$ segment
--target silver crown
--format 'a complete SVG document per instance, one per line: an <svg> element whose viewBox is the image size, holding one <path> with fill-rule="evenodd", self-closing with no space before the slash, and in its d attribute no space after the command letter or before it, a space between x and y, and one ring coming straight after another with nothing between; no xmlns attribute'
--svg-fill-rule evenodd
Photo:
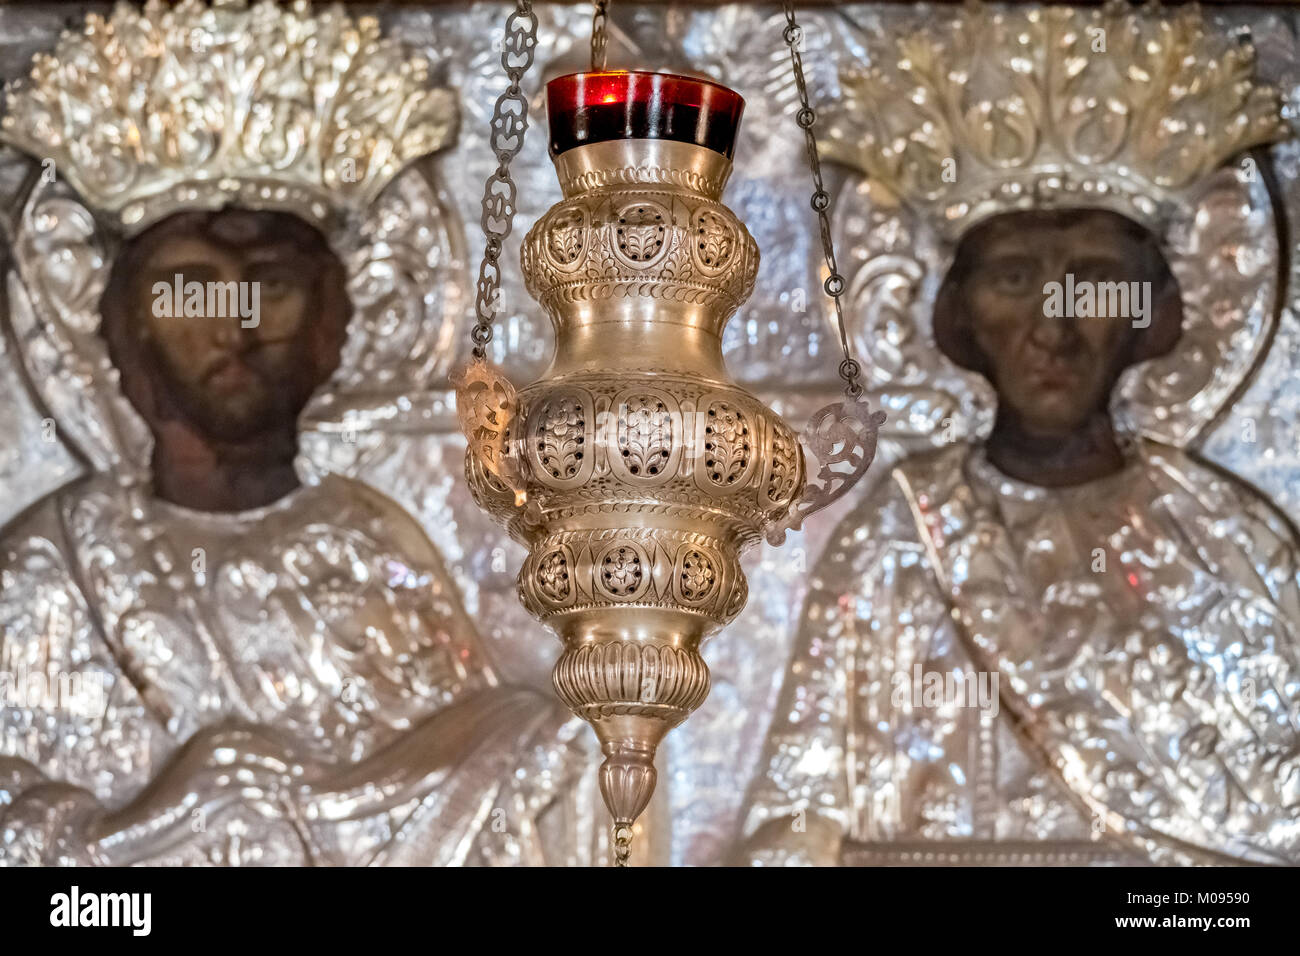
<svg viewBox="0 0 1300 956"><path fill-rule="evenodd" d="M1172 11L1113 2L1102 8L1052 7L993 11L978 4L897 40L893 50L874 51L872 67L848 70L841 78L844 94L831 119L823 150L828 158L863 172L885 196L917 208L950 239L987 215L1023 207L1066 206L1109 207L1149 226L1162 226L1177 209L1187 207L1196 188L1229 159L1248 148L1286 137L1277 90L1255 81L1253 49L1213 30L1194 6Z"/></svg>
<svg viewBox="0 0 1300 956"><path fill-rule="evenodd" d="M142 9L120 2L108 19L91 13L80 33L64 32L53 53L36 57L28 78L8 84L0 138L40 159L47 159L97 213L112 216L126 233L134 233L180 209L226 205L288 209L326 228L358 216L407 164L452 142L458 121L456 101L450 89L430 87L427 61L407 57L399 42L382 37L374 17L351 18L338 5L317 13L304 1L285 6L270 2L184 0L175 7L151 0Z"/></svg>

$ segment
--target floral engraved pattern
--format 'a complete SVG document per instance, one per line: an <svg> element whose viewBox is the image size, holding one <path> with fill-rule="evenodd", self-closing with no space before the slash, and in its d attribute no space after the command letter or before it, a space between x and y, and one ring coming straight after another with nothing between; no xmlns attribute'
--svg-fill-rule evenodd
<svg viewBox="0 0 1300 956"><path fill-rule="evenodd" d="M585 444L586 420L584 405L576 398L568 397L554 400L546 405L534 442L537 460L549 476L558 480L568 480L578 475L586 452Z"/></svg>
<svg viewBox="0 0 1300 956"><path fill-rule="evenodd" d="M702 626L712 631L734 615L733 590L744 578L733 543L693 532L626 528L615 531L563 532L539 544L520 577L520 598L531 613L543 620L628 604L686 611L703 618Z"/></svg>
<svg viewBox="0 0 1300 956"><path fill-rule="evenodd" d="M683 599L692 603L704 602L712 593L717 583L717 574L713 562L699 550L689 549L682 558L679 580L680 593Z"/></svg>
<svg viewBox="0 0 1300 956"><path fill-rule="evenodd" d="M600 580L605 591L612 596L622 598L634 596L640 589L645 576L642 562L640 556L635 549L629 546L616 546L607 550L601 559Z"/></svg>
<svg viewBox="0 0 1300 956"><path fill-rule="evenodd" d="M663 400L649 397L637 397L628 400L619 408L618 425L618 450L628 473L635 477L653 477L659 475L667 465L673 448L673 417Z"/></svg>
<svg viewBox="0 0 1300 956"><path fill-rule="evenodd" d="M720 320L731 313L752 291L759 258L757 247L745 228L725 206L700 196L630 190L618 196L577 196L565 200L535 224L524 240L522 253L526 287L553 318L568 321L566 306L577 302L598 301L624 294L629 283L637 286L637 295L718 307Z"/></svg>
<svg viewBox="0 0 1300 956"><path fill-rule="evenodd" d="M725 487L735 485L744 475L752 458L751 430L746 416L729 403L718 401L709 406L704 430L705 474L712 483Z"/></svg>
<svg viewBox="0 0 1300 956"><path fill-rule="evenodd" d="M34 156L46 157L92 209L133 229L195 203L195 193L242 204L279 197L316 225L327 217L316 196L327 196L337 212L361 217L394 177L413 160L444 148L455 140L460 119L456 93L447 88L428 88L428 66L396 36L385 36L376 17L351 18L340 7L316 12L304 5L250 3L190 4L120 4L108 19L87 17L83 28L64 31L53 56L33 70L31 80L6 96L5 140ZM186 189L157 191L164 184L186 182Z"/></svg>
<svg viewBox="0 0 1300 956"><path fill-rule="evenodd" d="M587 232L586 216L580 207L570 206L561 209L554 217L546 234L546 248L549 258L560 268L571 266L578 260L583 251Z"/></svg>
<svg viewBox="0 0 1300 956"><path fill-rule="evenodd" d="M788 501L792 494L799 479L798 450L794 437L784 428L778 427L773 429L773 437L771 467L765 490L768 502L775 505Z"/></svg>
<svg viewBox="0 0 1300 956"><path fill-rule="evenodd" d="M694 221L695 233L694 237L696 258L699 266L706 274L715 275L723 271L730 265L737 243L735 231L725 218L713 210L704 210L696 215Z"/></svg>
<svg viewBox="0 0 1300 956"><path fill-rule="evenodd" d="M627 206L618 219L616 234L618 250L622 258L632 263L648 263L656 259L664 247L667 232L665 212L651 203Z"/></svg>
<svg viewBox="0 0 1300 956"><path fill-rule="evenodd" d="M557 604L566 603L573 592L568 559L563 549L556 549L547 554L540 562L537 573L537 586L543 597Z"/></svg>

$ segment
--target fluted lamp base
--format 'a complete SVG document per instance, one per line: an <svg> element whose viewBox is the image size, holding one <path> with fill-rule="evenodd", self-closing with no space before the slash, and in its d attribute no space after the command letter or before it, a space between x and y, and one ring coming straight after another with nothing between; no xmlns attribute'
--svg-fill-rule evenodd
<svg viewBox="0 0 1300 956"><path fill-rule="evenodd" d="M643 629L657 618L668 619L679 615L660 609L635 609L607 609L578 616L570 627L558 627L566 646L552 674L555 690L568 707L593 727L605 756L599 775L601 793L613 819L615 863L626 865L633 826L650 802L657 780L655 761L658 746L669 731L687 718L705 699L709 690L709 671L698 651L705 627L688 619L686 628L668 626L651 637ZM612 623L622 616L635 619L625 628ZM600 634L594 635L588 630L594 623Z"/></svg>

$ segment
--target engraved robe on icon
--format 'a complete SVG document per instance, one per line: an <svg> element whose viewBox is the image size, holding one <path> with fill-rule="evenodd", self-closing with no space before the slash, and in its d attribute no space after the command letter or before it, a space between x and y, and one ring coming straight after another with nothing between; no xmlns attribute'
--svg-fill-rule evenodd
<svg viewBox="0 0 1300 956"><path fill-rule="evenodd" d="M0 671L24 678L0 700L0 863L540 863L546 860L538 820L583 768L582 726L555 701L533 691L499 686L437 553L417 524L395 503L359 482L332 476L261 509L235 514L200 513L134 495L103 474L75 483L21 515L0 543ZM99 817L134 806L120 829L98 841L88 836ZM71 673L81 685L58 684Z"/></svg>
<svg viewBox="0 0 1300 956"><path fill-rule="evenodd" d="M1086 485L1055 489L1033 487L997 473L981 451L962 446L904 460L841 525L817 569L798 641L748 806L742 858L755 863L1042 863L1223 862L1300 863L1300 604L1294 531L1256 492L1180 452L1147 443L1123 472ZM1000 707L981 710L958 700L915 700L908 688L918 664L925 674L987 672L999 678Z"/></svg>

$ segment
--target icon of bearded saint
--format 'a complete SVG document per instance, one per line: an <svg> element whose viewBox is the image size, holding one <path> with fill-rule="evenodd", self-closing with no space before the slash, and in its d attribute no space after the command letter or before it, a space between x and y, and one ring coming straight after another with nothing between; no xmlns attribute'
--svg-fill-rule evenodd
<svg viewBox="0 0 1300 956"><path fill-rule="evenodd" d="M1197 440L1234 400L1266 351L1280 308L1277 225L1254 147L1284 138L1276 94L1255 82L1252 51L1215 32L1193 8L1169 12L1120 6L965 12L899 40L895 54L872 58L875 70L843 75L844 98L831 125L827 156L867 177L848 184L836 212L842 252L853 259L853 309L892 423L910 431L913 447L833 533L813 579L792 661L748 805L740 856L749 863L1300 863L1300 606L1295 528L1256 490L1196 456ZM1050 291L1067 285L1145 291L1145 305L1102 317L1047 306ZM956 692L927 693L935 674ZM992 685L991 702L961 690Z"/></svg>
<svg viewBox="0 0 1300 956"><path fill-rule="evenodd" d="M403 248L446 231L436 220L410 222L412 208L438 208L419 161L454 138L457 110L450 90L430 86L425 65L380 36L375 20L266 3L188 3L117 7L109 21L93 16L8 92L3 138L36 158L53 158L56 177L34 177L16 229L9 315L30 383L92 474L37 502L8 526L0 543L0 670L19 679L0 702L0 861L26 863L498 863L546 861L536 818L579 769L565 740L572 718L549 696L499 684L437 551L412 518L384 495L339 474L300 480L299 415L357 421L388 414L401 390L449 361L443 318L422 311L440 298L418 260L394 262ZM178 276L205 289L233 290L215 310L210 290L190 309L157 307Z"/></svg>

